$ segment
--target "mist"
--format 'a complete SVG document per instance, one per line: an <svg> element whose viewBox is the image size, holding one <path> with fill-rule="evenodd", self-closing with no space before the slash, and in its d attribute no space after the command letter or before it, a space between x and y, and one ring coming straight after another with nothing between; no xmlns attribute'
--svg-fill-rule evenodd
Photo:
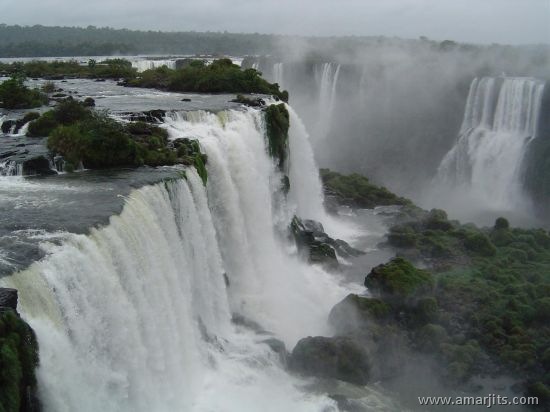
<svg viewBox="0 0 550 412"><path fill-rule="evenodd" d="M460 202L448 199L449 193L442 184L434 191L434 179L443 159L458 140L471 83L474 79L488 76L529 77L545 80L550 72L550 49L545 46L522 47L465 45L449 41L439 42L427 39L413 40L371 38L362 40L346 39L295 42L292 47L281 41L277 55L259 60L259 70L274 81L278 81L290 91L292 102L302 116L311 134L316 157L321 166L347 173L358 172L427 208L445 206L454 217L483 224L491 224L496 214L503 211L518 224L530 224L535 222L528 204L512 205L508 209L485 214L488 204L467 198ZM284 62L275 74L275 62Z"/></svg>

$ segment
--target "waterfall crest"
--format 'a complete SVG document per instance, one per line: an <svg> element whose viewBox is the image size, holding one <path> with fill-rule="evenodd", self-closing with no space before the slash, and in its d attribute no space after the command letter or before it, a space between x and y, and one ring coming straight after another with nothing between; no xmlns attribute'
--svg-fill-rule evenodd
<svg viewBox="0 0 550 412"><path fill-rule="evenodd" d="M39 390L47 411L251 411L256 411L268 390L273 404L263 406L266 411L295 410L312 411L335 410L335 402L325 397L303 393L297 387L300 382L282 369L278 356L261 341L271 336L282 339L290 349L300 337L328 333L327 318L330 309L350 291L322 269L305 264L295 255L290 242L280 234L293 210L280 194L281 175L266 148L263 115L259 110L242 111L171 113L163 124L171 138L191 137L199 140L202 149L208 156L208 182L206 187L193 169L187 169L185 179L172 180L134 190L126 200L122 213L111 218L107 226L95 229L88 235L68 234L62 245L43 243L48 255L25 270L0 280L0 284L19 288L21 312L38 334L42 364L38 372ZM258 335L231 322L232 313L239 313L273 334ZM316 167L311 157L311 162L295 163L292 168ZM295 147L298 139L306 139L308 134L297 133L291 139ZM300 143L310 153L307 140ZM312 175L313 171L301 170L304 175Z"/></svg>

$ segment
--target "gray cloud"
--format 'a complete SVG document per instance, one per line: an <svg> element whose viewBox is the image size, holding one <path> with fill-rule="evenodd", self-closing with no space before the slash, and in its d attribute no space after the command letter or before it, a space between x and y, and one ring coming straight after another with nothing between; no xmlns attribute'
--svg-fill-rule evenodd
<svg viewBox="0 0 550 412"><path fill-rule="evenodd" d="M135 0L129 1L97 0L92 2L79 0L50 0L39 2L35 0L3 0L1 21L8 24L34 25L105 26L120 28L182 31L219 31L314 35L380 35L413 38L424 35L437 40L450 39L467 42L520 44L525 43L550 43L550 0L229 0Z"/></svg>

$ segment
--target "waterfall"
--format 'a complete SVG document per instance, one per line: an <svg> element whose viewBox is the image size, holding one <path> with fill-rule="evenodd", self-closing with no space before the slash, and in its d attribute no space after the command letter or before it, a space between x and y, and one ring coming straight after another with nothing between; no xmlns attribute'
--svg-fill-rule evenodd
<svg viewBox="0 0 550 412"><path fill-rule="evenodd" d="M290 114L289 145L290 158L289 163L289 176L291 183L289 194L289 199L294 202L296 209L296 214L299 216L320 221L326 221L327 217L323 205L323 199L322 184L320 179L318 170L315 164L313 152L309 140L309 136L304 124L295 111L289 106L287 106Z"/></svg>
<svg viewBox="0 0 550 412"><path fill-rule="evenodd" d="M281 236L281 225L290 214L289 206L280 195L281 175L267 151L262 111L248 109L244 111L170 113L163 124L172 139L184 137L196 138L207 155L208 182L205 187L193 168L185 171L187 177L134 190L127 199L121 215L111 217L108 226L95 229L88 235L68 234L62 245L43 244L49 255L26 270L0 280L0 284L20 289L20 311L37 333L40 346L41 365L38 371L39 391L47 411L248 411L256 411L259 404L266 410L335 411L335 403L324 396L303 393L298 388L300 381L283 370L277 355L261 342L264 338L230 322L232 312L241 314L285 342L290 349L300 337L328 333L327 316L331 308L350 291L331 275L298 259L287 239ZM307 151L307 134L299 133L300 123L293 112L291 119L298 127L298 134L291 130L291 147ZM312 161L294 162L292 175L313 173L299 168L316 167ZM267 390L270 394L270 403L264 402Z"/></svg>
<svg viewBox="0 0 550 412"><path fill-rule="evenodd" d="M8 161L4 161L0 162L0 176L22 176L23 172L23 168L22 164L17 162L13 160L6 160Z"/></svg>
<svg viewBox="0 0 550 412"><path fill-rule="evenodd" d="M320 66L315 66L315 77L319 93L319 120L318 127L316 132L317 138L322 140L328 136L334 108L337 85L341 66L339 64L331 63L325 63Z"/></svg>
<svg viewBox="0 0 550 412"><path fill-rule="evenodd" d="M283 88L284 90L284 80L283 82L284 76L284 63L275 63L273 67L273 79L274 83L278 83L282 91Z"/></svg>
<svg viewBox="0 0 550 412"><path fill-rule="evenodd" d="M522 201L524 197L521 182L522 163L528 144L536 135L544 83L532 78L493 78L486 77L479 79L473 79L466 104L463 122L457 142L444 158L439 167L437 181L452 188L461 188L462 194L482 203L490 209L508 209Z"/></svg>
<svg viewBox="0 0 550 412"><path fill-rule="evenodd" d="M144 72L142 71L158 68L164 66L168 67L170 69L176 69L176 64L175 60L138 60L136 61L132 61L132 67L136 68L138 72Z"/></svg>

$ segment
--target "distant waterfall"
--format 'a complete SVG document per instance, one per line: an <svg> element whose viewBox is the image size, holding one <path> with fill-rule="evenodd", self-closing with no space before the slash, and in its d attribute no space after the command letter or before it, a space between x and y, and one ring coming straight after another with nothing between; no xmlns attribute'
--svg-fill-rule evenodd
<svg viewBox="0 0 550 412"><path fill-rule="evenodd" d="M438 180L446 185L466 191L472 198L477 199L492 208L508 208L522 199L521 179L522 163L528 144L536 135L544 83L532 78L495 78L486 77L479 79L473 79L466 104L464 118L457 143L444 158L438 170Z"/></svg>
<svg viewBox="0 0 550 412"><path fill-rule="evenodd" d="M320 66L315 66L315 78L318 86L319 94L319 121L316 138L322 139L326 138L329 132L335 101L338 80L341 66L339 64L331 63L325 63Z"/></svg>
<svg viewBox="0 0 550 412"><path fill-rule="evenodd" d="M305 264L291 253L292 249L280 235L278 225L293 213L280 195L281 175L267 151L262 112L250 109L245 111L170 113L163 124L172 139L184 137L196 138L207 155L208 182L206 187L193 169L187 169L184 177L133 191L127 199L122 214L111 218L109 225L91 231L89 235L68 235L62 245L43 243L49 255L26 270L0 280L0 284L19 288L22 314L36 331L40 346L39 390L47 412L92 411L135 412L156 411L229 412L256 411L260 402L264 411L336 411L335 403L324 396L302 393L298 388L298 379L287 374L281 367L277 355L260 342L271 335L257 335L230 323L231 314L236 312L256 322L292 347L303 336L327 333L326 319L331 307L350 292L322 269ZM315 176L311 170L299 169L316 167L312 159L292 162L293 176L307 176L299 185ZM309 153L307 134L292 130L291 147ZM314 199L301 209L317 209L322 198L315 188ZM271 402L264 402L267 391ZM298 122L293 113L290 121Z"/></svg>
<svg viewBox="0 0 550 412"><path fill-rule="evenodd" d="M280 88L283 89L284 87L284 63L275 63L273 69L273 74L274 82L279 84Z"/></svg>
<svg viewBox="0 0 550 412"><path fill-rule="evenodd" d="M143 60L132 61L132 67L136 68L138 72L144 72L142 71L158 68L164 66L168 67L170 69L176 69L176 60L151 60L145 59Z"/></svg>

